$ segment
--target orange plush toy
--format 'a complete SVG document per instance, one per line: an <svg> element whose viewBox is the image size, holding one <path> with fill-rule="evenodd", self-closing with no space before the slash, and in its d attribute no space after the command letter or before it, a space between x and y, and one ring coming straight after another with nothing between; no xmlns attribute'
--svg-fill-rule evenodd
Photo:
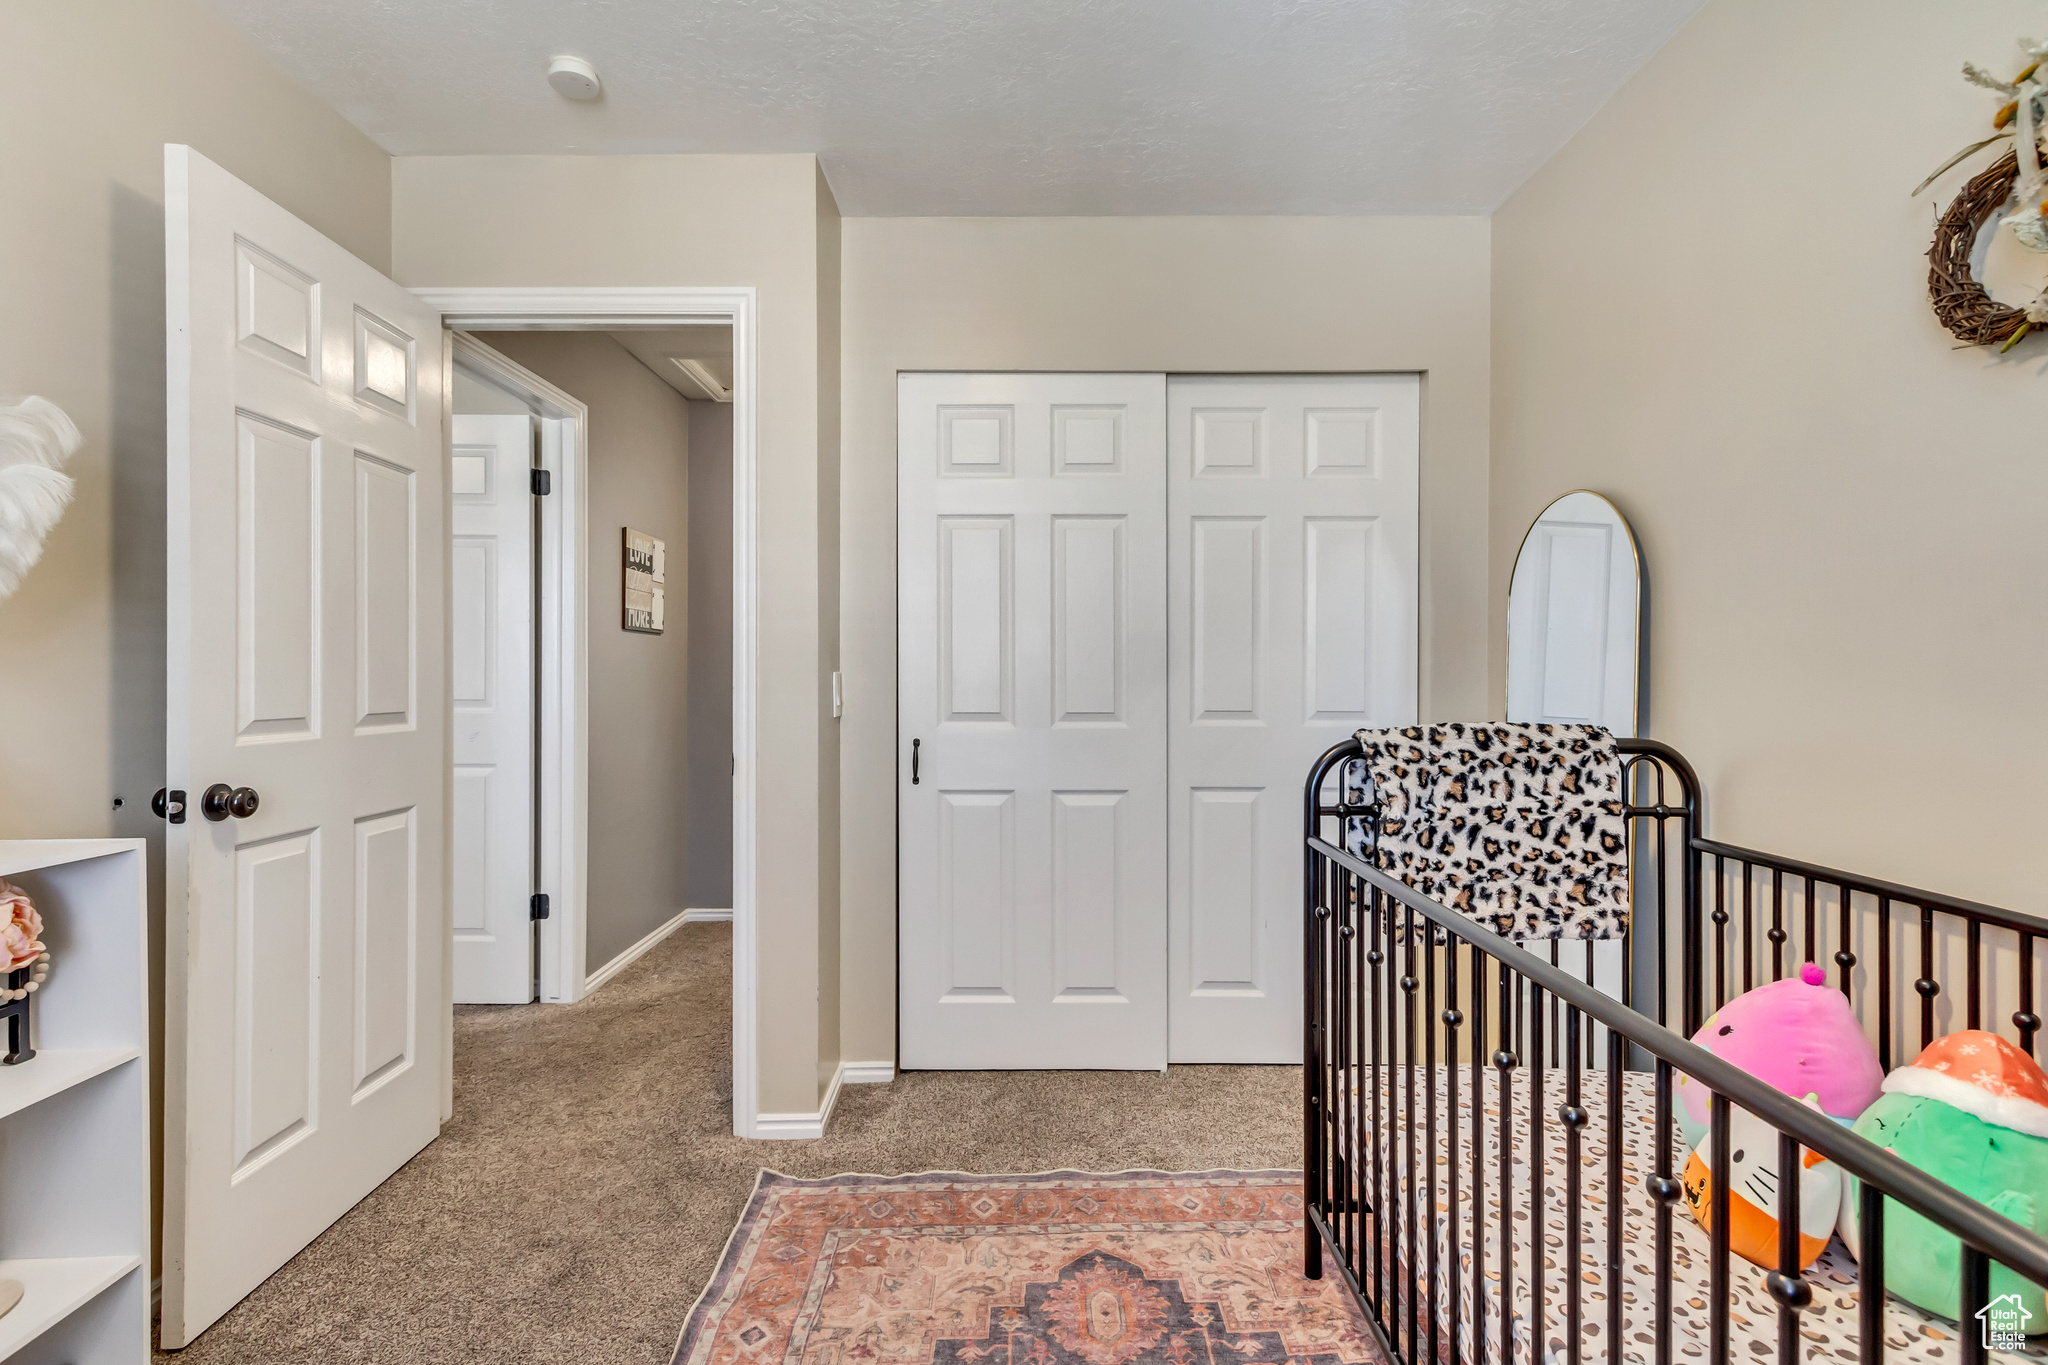
<svg viewBox="0 0 2048 1365"><path fill-rule="evenodd" d="M1729 1247L1736 1254L1766 1269L1778 1269L1778 1191L1785 1174L1779 1170L1779 1133L1772 1126L1737 1106L1730 1114ZM1807 1269L1826 1247L1836 1224L1842 1193L1842 1171L1812 1150L1805 1150L1800 1170L1793 1174L1800 1182L1799 1270ZM1694 1149L1683 1172L1683 1191L1692 1216L1712 1234L1711 1134ZM1818 1098L1809 1094L1804 1103L1819 1112Z"/></svg>

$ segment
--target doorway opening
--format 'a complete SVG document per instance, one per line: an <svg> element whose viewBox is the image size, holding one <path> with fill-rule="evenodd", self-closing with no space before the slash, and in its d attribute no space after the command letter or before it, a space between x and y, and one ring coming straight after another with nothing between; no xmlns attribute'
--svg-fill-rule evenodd
<svg viewBox="0 0 2048 1365"><path fill-rule="evenodd" d="M645 329L480 330L453 334L450 431L453 997L457 1003L571 1002L598 988L689 920L732 919L732 325L710 322Z"/></svg>
<svg viewBox="0 0 2048 1365"><path fill-rule="evenodd" d="M754 1137L760 1128L758 1105L756 990L756 688L759 675L756 295L753 287L630 287L600 288L508 287L418 288L414 295L439 312L450 334L560 331L622 334L712 324L730 328L730 569L731 575L729 796L731 825L732 1019L733 1132ZM541 939L555 938L563 1000L578 999L601 962L590 962L582 926L588 887L588 803L565 802L563 853ZM562 470L552 472L563 523L558 541L541 545L544 565L557 556L566 602L585 602L590 567L608 552L622 554L622 547L600 544L586 514L575 513L588 497L579 447L564 443ZM589 624L559 632L562 733L564 745L587 746L589 728Z"/></svg>

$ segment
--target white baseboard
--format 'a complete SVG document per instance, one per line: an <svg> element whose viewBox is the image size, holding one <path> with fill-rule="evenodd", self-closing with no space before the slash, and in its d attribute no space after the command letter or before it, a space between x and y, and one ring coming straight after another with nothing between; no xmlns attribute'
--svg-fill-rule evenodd
<svg viewBox="0 0 2048 1365"><path fill-rule="evenodd" d="M710 922L730 922L734 916L731 908L690 908L683 912L684 921L689 923Z"/></svg>
<svg viewBox="0 0 2048 1365"><path fill-rule="evenodd" d="M865 1062L842 1062L837 1065L818 1112L814 1113L763 1113L756 1116L753 1134L756 1138L794 1140L822 1138L843 1084L885 1083L894 1080L896 1072L893 1061Z"/></svg>
<svg viewBox="0 0 2048 1365"><path fill-rule="evenodd" d="M583 993L585 998L676 930L681 927L692 912L685 909L631 946L586 978Z"/></svg>
<svg viewBox="0 0 2048 1365"><path fill-rule="evenodd" d="M818 1111L814 1113L759 1113L755 1119L753 1136L758 1139L787 1140L817 1139L822 1137L842 1085L846 1079L846 1065L842 1063L836 1067Z"/></svg>

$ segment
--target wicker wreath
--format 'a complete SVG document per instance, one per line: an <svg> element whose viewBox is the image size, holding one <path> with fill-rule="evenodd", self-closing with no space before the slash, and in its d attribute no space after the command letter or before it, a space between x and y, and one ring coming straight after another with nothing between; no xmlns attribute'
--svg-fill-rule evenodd
<svg viewBox="0 0 2048 1365"><path fill-rule="evenodd" d="M1967 182L1940 217L1928 255L1930 300L1937 317L1952 334L1968 345L1999 345L2007 350L2032 329L2025 312L1994 301L1972 274L1971 259L1982 225L2001 210L2011 196L2017 175L2017 150L2009 150L1987 169Z"/></svg>

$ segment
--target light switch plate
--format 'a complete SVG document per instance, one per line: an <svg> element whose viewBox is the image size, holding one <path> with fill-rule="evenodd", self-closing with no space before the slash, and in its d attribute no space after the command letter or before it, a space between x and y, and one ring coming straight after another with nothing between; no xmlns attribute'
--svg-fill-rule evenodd
<svg viewBox="0 0 2048 1365"><path fill-rule="evenodd" d="M843 713L843 701L842 672L834 671L831 676L832 714L833 719L840 719Z"/></svg>

